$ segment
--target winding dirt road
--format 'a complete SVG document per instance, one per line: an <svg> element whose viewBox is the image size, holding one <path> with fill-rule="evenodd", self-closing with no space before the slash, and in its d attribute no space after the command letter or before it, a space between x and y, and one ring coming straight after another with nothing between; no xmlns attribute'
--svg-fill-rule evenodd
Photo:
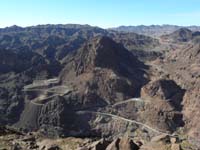
<svg viewBox="0 0 200 150"><path fill-rule="evenodd" d="M122 120L124 121L133 123L144 127L145 128L157 133L162 134L163 134L174 137L176 135L168 133L160 130L158 129L153 128L147 125L137 121L128 119L120 116L108 113L99 112L91 111L78 111L75 113L80 114L88 114L88 113L100 115L107 116L117 119Z"/></svg>
<svg viewBox="0 0 200 150"><path fill-rule="evenodd" d="M149 101L141 99L142 98L132 98L130 99L118 102L112 105L113 106L115 106L127 103L132 102L141 102L142 103L149 102Z"/></svg>

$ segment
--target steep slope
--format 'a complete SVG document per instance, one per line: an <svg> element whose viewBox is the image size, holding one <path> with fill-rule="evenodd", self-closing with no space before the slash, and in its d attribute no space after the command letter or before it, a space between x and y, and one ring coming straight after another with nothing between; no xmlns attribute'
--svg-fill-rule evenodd
<svg viewBox="0 0 200 150"><path fill-rule="evenodd" d="M192 38L192 31L186 28L183 28L179 29L174 32L170 34L161 36L162 39L169 40L176 43L179 42L187 42L191 40Z"/></svg>
<svg viewBox="0 0 200 150"><path fill-rule="evenodd" d="M194 119L194 116L198 118L199 114L199 110L198 108L200 107L199 102L200 77L200 48L199 43L191 43L183 49L175 51L175 52L169 54L167 58L167 63L164 68L170 71L170 77L174 79L176 81L183 87L187 89L182 103L183 107L183 112L185 119L186 125L186 129L189 133L188 134L193 137L193 142L199 143L198 139L199 135L199 121L198 119ZM172 58L173 60L169 59Z"/></svg>
<svg viewBox="0 0 200 150"><path fill-rule="evenodd" d="M90 120L84 119L85 117L89 119L86 115L77 115L75 111L88 110L93 110L102 109L119 101L133 97L139 94L141 86L145 84L147 80L144 76L145 72L143 70L148 68L142 63L120 44L118 44L108 37L98 36L88 41L78 50L70 54L63 62L65 65L59 76L59 81L53 85L46 83L50 81L39 81L42 83L34 83L25 87L24 86L25 96L25 108L18 122L14 126L30 130L40 129L42 133L49 135L67 135L88 136L93 135L98 136L104 132L100 132L96 133L95 129L89 125ZM58 88L57 94L50 95L51 91ZM67 87L71 90L63 91L63 94L59 94L64 87ZM83 124L76 124L81 121Z"/></svg>
<svg viewBox="0 0 200 150"><path fill-rule="evenodd" d="M139 36L136 34L125 34L123 33L121 37L119 32L112 32L112 33L97 27L92 27L88 25L81 25L70 24L66 25L42 25L24 28L16 26L8 27L0 30L0 51L1 55L0 66L0 77L1 97L0 110L2 115L0 119L2 124L12 123L18 121L20 118L20 114L23 112L25 105L30 106L25 102L27 101L26 94L22 91L24 86L38 80L53 78L57 76L70 59L73 54L84 45L85 42L98 35L106 35L116 39L119 43L126 44L126 36L130 38L130 40L135 42L129 43L127 47L131 47L130 51L141 47L143 48L142 44L147 45L154 41L153 40L144 36ZM105 53L96 60L95 64L111 67L110 69L118 70L126 77L133 66L130 60L124 64L116 65L113 63L119 64L117 61L122 62L127 59L125 53L123 58L118 57L114 62L108 57L104 64L101 64L101 59L110 53ZM140 80L136 81L138 77L134 74L136 87L134 87L133 92L130 90L126 91L125 89L129 88L129 81L125 78L119 80L115 79L109 82L112 84L116 85L125 83L121 89L117 89L121 92L116 94L119 99L123 99L123 92L128 93L129 97L138 93L139 87L143 84L143 80L140 84ZM103 80L104 76L103 73L96 73L102 76L102 84L106 85L107 80ZM113 97L106 91L111 87L107 87L102 93L107 93L107 97ZM108 78L111 74L115 74L111 70L109 74L106 70L105 73ZM80 63L77 68L80 72L83 67ZM141 38L145 40L141 43L137 44ZM48 93L44 96L46 97L53 96ZM77 64L81 58L82 56L77 58ZM131 67L127 64L130 63ZM90 65L90 59L88 63ZM108 102L103 102L104 104ZM123 38L123 40L119 39Z"/></svg>
<svg viewBox="0 0 200 150"><path fill-rule="evenodd" d="M159 53L152 51L157 44L163 44L152 38L137 34L104 30L97 27L93 27L86 25L44 25L32 27L24 28L15 26L0 30L0 124L7 125L12 125L26 132L32 131L36 131L43 135L54 137L66 136L91 137L89 138L105 137L111 139L124 135L148 142L156 136L164 135L168 137L180 136L187 134L194 139L194 144L199 142L194 138L199 136L199 109L199 32L192 32L186 29L181 29L168 36L169 40L164 41L167 46L172 49L167 50L163 50L158 46ZM196 119L191 118L194 114Z"/></svg>
<svg viewBox="0 0 200 150"><path fill-rule="evenodd" d="M193 32L183 29L185 30L179 30L175 32L177 34L170 34L174 36L168 38L172 40L167 44L173 44L177 45L177 47L166 52L165 57L163 60L158 61L158 65L154 64L154 67L158 69L162 75L163 72L166 79L167 78L175 81L181 88L185 89L185 94L184 94L182 102L181 101L182 109L183 119L185 123L184 130L183 132L188 135L191 139L191 142L196 144L194 145L199 145L199 133L199 121L197 118L199 117L199 110L196 108L199 108L199 104L200 74L200 55L199 36L199 32ZM194 116L197 117L195 120ZM180 32L180 31L184 31L185 32ZM170 42L175 42L173 43Z"/></svg>
<svg viewBox="0 0 200 150"><path fill-rule="evenodd" d="M164 35L163 35L160 37L161 39L162 40L174 43L184 43L191 42L198 43L199 35L200 37L200 32L198 31L194 32L192 31L187 28L181 28L177 30L170 34Z"/></svg>
<svg viewBox="0 0 200 150"><path fill-rule="evenodd" d="M98 35L107 35L114 38L115 35L120 43L120 37L118 36L122 33L111 33L106 30L97 27L93 27L88 25L83 25L69 24L67 25L42 25L23 28L22 27L14 26L1 29L0 30L0 84L2 96L1 97L0 109L2 116L1 118L2 122L0 123L11 122L15 122L19 119L19 115L23 110L25 96L21 91L25 85L34 82L34 80L40 80L44 79L53 78L57 76L65 65L71 56L83 46L85 42ZM131 46L134 49L138 47L137 42L140 37L133 33L130 37L135 37L131 40L137 41L132 43L131 42ZM146 44L153 42L150 37L146 39L149 39ZM111 62L108 57L104 65ZM124 40L127 34L123 34ZM16 116L13 115L13 112L16 112ZM99 65L102 60L98 60ZM142 43L138 45L142 47ZM126 43L123 40L121 43ZM141 37L146 38L145 35ZM77 63L79 60L77 57ZM118 68L119 71L122 68ZM123 59L119 59L120 61ZM122 66L123 64L119 65Z"/></svg>
<svg viewBox="0 0 200 150"><path fill-rule="evenodd" d="M78 52L74 54L72 59L67 62L65 67L60 76L62 83L76 87L77 92L80 102L79 102L78 98L71 103L76 111L76 118L73 122L74 126L72 129L74 131L78 130L75 135L90 136L101 136L110 137L110 135L117 136L130 131L130 133L128 134L148 140L148 136L151 137L162 133L169 134L185 124L182 119L181 107L181 103L184 92L175 82L166 80L161 80L154 83L156 89L161 89L161 96L154 100L154 97L150 94L141 93L143 98L133 99L140 95L140 90L143 85L147 83L146 74L143 70L147 70L148 68L140 62L129 52L120 45L106 37L97 37L90 41L82 48ZM140 127L142 123L147 129L143 131ZM152 92L150 87L147 91ZM146 87L147 87L152 83L148 83ZM78 124L81 120L82 124ZM138 135L134 135L137 131ZM137 123L137 122L139 122L139 127Z"/></svg>
<svg viewBox="0 0 200 150"><path fill-rule="evenodd" d="M127 93L129 97L132 96L137 95L137 92L140 86L145 83L145 79L143 76L145 72L141 69L147 68L140 62L127 50L121 45L116 43L108 37L96 37L83 46L73 57L72 61L66 63L66 65L60 75L62 82L66 82L70 79L74 79L76 85L81 89L93 88L97 92L107 95L108 97L112 97L114 93L119 94ZM126 98L123 95L120 99ZM100 87L104 85L106 87ZM107 99L106 97L102 99Z"/></svg>

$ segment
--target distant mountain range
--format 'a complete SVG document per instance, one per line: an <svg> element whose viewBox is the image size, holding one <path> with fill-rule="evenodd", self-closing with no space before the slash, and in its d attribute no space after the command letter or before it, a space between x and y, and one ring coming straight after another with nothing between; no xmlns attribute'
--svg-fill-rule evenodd
<svg viewBox="0 0 200 150"><path fill-rule="evenodd" d="M48 24L46 25L44 25L32 26L24 28L19 26L14 25L9 27L4 28L0 28L0 33L10 32L15 31L13 32L25 31L35 29L42 29L46 28L46 29L50 28L59 29L69 29L76 30L85 29L87 30L92 28L96 31L102 30L105 34L106 32L107 31L112 32L116 31L121 32L133 32L135 33L153 37L159 37L163 35L170 34L182 28L186 28L192 31L200 31L200 26L193 25L191 26L187 26L169 25L147 25L127 26L121 25L123 26L109 28L104 30L96 26L97 27L93 27L89 25L69 24L60 24L56 25Z"/></svg>
<svg viewBox="0 0 200 150"><path fill-rule="evenodd" d="M141 25L137 26L121 26L113 28L110 28L110 30L120 31L125 32L134 32L140 34L146 35L148 36L157 37L165 34L169 34L181 28L187 28L193 31L200 31L200 26L185 26L169 25L152 25L148 26L144 25Z"/></svg>

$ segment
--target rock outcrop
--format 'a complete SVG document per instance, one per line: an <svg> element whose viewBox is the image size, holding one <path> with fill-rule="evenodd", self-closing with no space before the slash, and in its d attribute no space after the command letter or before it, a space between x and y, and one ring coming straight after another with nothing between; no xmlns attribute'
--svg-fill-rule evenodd
<svg viewBox="0 0 200 150"><path fill-rule="evenodd" d="M172 40L174 42L187 42L191 40L192 38L192 31L186 28L181 28L172 33L168 35L163 35L162 38L165 39Z"/></svg>
<svg viewBox="0 0 200 150"><path fill-rule="evenodd" d="M186 129L187 133L191 138L191 142L195 144L196 145L200 146L199 136L200 138L199 132L200 128L199 124L200 110L199 112L200 100L199 102L200 97L199 92L200 94L200 89L197 87L187 91L184 97L183 102L184 106L183 109L184 119L186 123Z"/></svg>
<svg viewBox="0 0 200 150"><path fill-rule="evenodd" d="M146 120L151 124L154 126L158 126L161 129L167 129L172 131L176 130L176 128L184 125L183 116L181 112L182 108L182 105L181 105L185 91L174 82L175 81L162 79L160 80L153 81L144 86L141 91L141 97L145 100L149 100L152 102L147 102L145 107L145 111L144 112L143 117L146 116ZM150 116L152 117L147 117L148 116L146 115Z"/></svg>
<svg viewBox="0 0 200 150"><path fill-rule="evenodd" d="M85 150L83 149L87 150L91 149L92 150L139 150L140 147L134 142L133 141L133 140L127 137L120 137L122 138L118 138L112 141L102 139L94 142L86 146L84 146L78 150Z"/></svg>
<svg viewBox="0 0 200 150"><path fill-rule="evenodd" d="M183 89L179 86L172 80L168 80L162 79L161 80L157 80L149 83L145 86L142 88L141 92L141 96L144 97L149 97L157 99L159 99L167 101L173 106L175 110L181 110L181 104L185 90Z"/></svg>
<svg viewBox="0 0 200 150"><path fill-rule="evenodd" d="M108 37L97 37L89 42L84 46L73 56L74 60L68 63L65 67L61 73L60 77L62 82L70 82L69 79L73 81L73 82L69 84L74 84L78 88L81 95L85 95L81 97L87 97L84 99L90 102L90 96L93 100L99 98L99 102L102 101L102 104L110 104L116 101L119 101L127 98L132 97L137 95L141 86L147 81L143 76L145 72L141 69L146 67L140 62L127 50L121 45L116 43ZM88 102L86 103L92 103Z"/></svg>

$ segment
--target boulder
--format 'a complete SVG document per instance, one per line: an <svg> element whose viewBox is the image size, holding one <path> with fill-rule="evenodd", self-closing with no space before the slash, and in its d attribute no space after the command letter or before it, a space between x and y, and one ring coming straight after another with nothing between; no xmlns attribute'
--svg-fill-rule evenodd
<svg viewBox="0 0 200 150"><path fill-rule="evenodd" d="M127 137L124 137L120 139L119 138L113 141L106 149L107 150L139 150L139 146L133 142L133 140Z"/></svg>
<svg viewBox="0 0 200 150"><path fill-rule="evenodd" d="M110 143L111 142L104 140L106 139L101 139L97 141L96 141L89 146L88 145L88 149L95 150L105 150L106 148Z"/></svg>
<svg viewBox="0 0 200 150"><path fill-rule="evenodd" d="M170 137L169 136L165 134L161 134L161 135L156 136L151 139L151 142L155 142L164 141L170 141Z"/></svg>
<svg viewBox="0 0 200 150"><path fill-rule="evenodd" d="M61 150L61 148L57 145L53 145L48 148L46 149L49 150Z"/></svg>
<svg viewBox="0 0 200 150"><path fill-rule="evenodd" d="M141 96L144 97L150 97L159 99L169 101L171 101L172 104L177 107L180 107L183 96L185 92L185 90L181 89L182 88L178 86L175 81L171 80L161 79L158 80L149 82L149 83L142 88L141 92Z"/></svg>
<svg viewBox="0 0 200 150"><path fill-rule="evenodd" d="M133 142L134 141L130 139L125 137L126 138L122 138L119 144L119 149L122 150L139 150L139 146Z"/></svg>
<svg viewBox="0 0 200 150"><path fill-rule="evenodd" d="M108 144L108 148L107 146L106 150L118 150L119 149L119 145L120 139L118 138L113 141L112 142L109 146Z"/></svg>
<svg viewBox="0 0 200 150"><path fill-rule="evenodd" d="M181 150L181 149L179 144L172 144L171 146L171 150Z"/></svg>

